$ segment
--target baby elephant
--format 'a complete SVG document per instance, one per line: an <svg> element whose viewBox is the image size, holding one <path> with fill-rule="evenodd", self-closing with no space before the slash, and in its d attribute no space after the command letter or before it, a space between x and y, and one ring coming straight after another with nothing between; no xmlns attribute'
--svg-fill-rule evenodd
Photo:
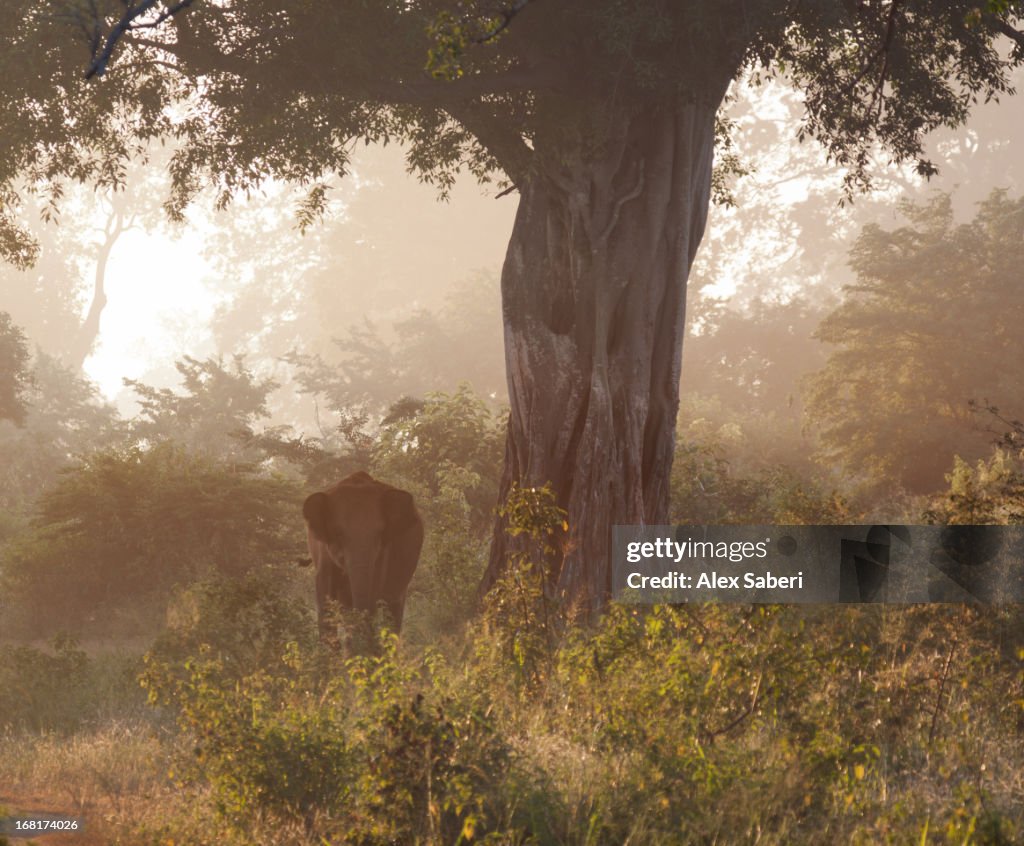
<svg viewBox="0 0 1024 846"><path fill-rule="evenodd" d="M324 491L309 495L302 508L307 527L308 547L316 569L316 597L321 640L332 638L327 612L329 599L338 602L342 608L374 612L380 602L385 604L396 631L401 628L406 592L417 565L424 537L424 527L410 493L378 481L365 472L359 470Z"/></svg>

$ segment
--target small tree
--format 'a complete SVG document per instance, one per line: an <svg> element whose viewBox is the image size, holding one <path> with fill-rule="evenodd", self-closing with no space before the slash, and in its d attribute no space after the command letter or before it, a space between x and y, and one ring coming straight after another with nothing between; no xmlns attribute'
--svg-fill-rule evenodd
<svg viewBox="0 0 1024 846"><path fill-rule="evenodd" d="M56 483L61 469L74 462L79 455L109 446L123 437L123 429L114 409L102 401L94 384L42 352L37 350L29 376L31 382L25 395L27 403L24 425L18 427L9 422L0 421L0 516L21 518L31 513L40 494Z"/></svg>

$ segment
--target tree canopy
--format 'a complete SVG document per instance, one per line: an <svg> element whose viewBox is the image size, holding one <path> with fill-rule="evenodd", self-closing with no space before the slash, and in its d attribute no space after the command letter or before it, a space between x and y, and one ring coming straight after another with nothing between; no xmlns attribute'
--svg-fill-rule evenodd
<svg viewBox="0 0 1024 846"><path fill-rule="evenodd" d="M981 6L950 0L871 2L728 2L637 6L617 0L545 4L480 0L455 6L443 0L290 4L189 2L80 3L75 0L12 0L0 13L4 41L0 120L7 141L0 163L5 208L3 254L16 263L30 262L34 251L10 218L21 188L46 191L55 213L65 178L122 186L127 159L144 154L146 142L168 137L184 141L169 165L175 183L166 209L176 216L206 183L219 187L223 204L272 175L311 184L308 212L318 211L324 199L322 178L346 170L353 141L404 142L411 171L445 189L463 167L486 181L498 171L515 183L566 145L599 144L601 122L617 118L613 106L634 108L667 92L680 97L720 96L718 89L745 67L784 74L804 91L806 107L804 134L822 140L852 186L868 184L872 154L881 146L897 161L915 161L922 174L934 171L921 142L932 127L962 123L972 103L1008 92L1007 72L1024 57L1019 3L991 0ZM1012 40L1008 56L994 38L1000 34Z"/></svg>

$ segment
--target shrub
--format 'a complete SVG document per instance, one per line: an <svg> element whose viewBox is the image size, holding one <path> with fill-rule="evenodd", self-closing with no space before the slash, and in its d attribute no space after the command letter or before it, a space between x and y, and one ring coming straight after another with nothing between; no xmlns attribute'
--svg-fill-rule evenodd
<svg viewBox="0 0 1024 846"><path fill-rule="evenodd" d="M217 810L240 832L257 819L276 819L282 824L300 822L323 838L363 844L467 842L495 829L509 815L501 791L512 754L490 714L476 705L447 696L437 675L399 658L396 638L390 637L381 655L356 657L334 665L332 673L323 674L323 661L291 644L276 664L235 680L223 658L206 649L186 661L184 678L174 668L156 667L152 657L146 683L154 700L176 707L182 732L190 739L191 752L180 757L177 774L185 784L209 784Z"/></svg>
<svg viewBox="0 0 1024 846"><path fill-rule="evenodd" d="M142 707L142 697L136 680L138 669L137 659L129 656L107 655L91 658L68 635L57 635L49 651L26 646L0 645L0 731L73 732L92 722L135 713Z"/></svg>
<svg viewBox="0 0 1024 846"><path fill-rule="evenodd" d="M954 456L954 469L946 477L949 487L943 494L934 498L924 517L929 523L948 524L1024 524L1024 456L1018 452L997 448L988 460L979 460L973 467L958 456Z"/></svg>
<svg viewBox="0 0 1024 846"><path fill-rule="evenodd" d="M201 654L216 657L225 676L235 680L277 663L288 644L297 644L306 650L312 649L317 638L313 607L306 597L297 595L296 580L290 570L277 567L250 573L238 578L217 576L178 589L168 608L168 626L156 639L146 658L147 665L156 666L183 666L190 657Z"/></svg>
<svg viewBox="0 0 1024 846"><path fill-rule="evenodd" d="M112 627L115 616L129 616L140 606L145 609L134 623L143 628L158 614L171 588L212 573L240 574L258 566L295 558L302 551L298 519L300 495L294 484L283 479L262 477L254 466L226 463L190 454L168 443L149 449L113 449L90 454L39 501L38 515L31 530L12 541L5 553L3 572L14 603L45 627L58 619L62 627L73 628L92 621L97 628Z"/></svg>
<svg viewBox="0 0 1024 846"><path fill-rule="evenodd" d="M737 473L727 458L723 444L714 436L681 442L677 447L671 478L671 522L690 524L725 524L734 523L788 525L811 524L842 524L852 522L855 516L851 503L834 491L826 491L817 480L803 477L785 466L775 465L756 469L747 474Z"/></svg>

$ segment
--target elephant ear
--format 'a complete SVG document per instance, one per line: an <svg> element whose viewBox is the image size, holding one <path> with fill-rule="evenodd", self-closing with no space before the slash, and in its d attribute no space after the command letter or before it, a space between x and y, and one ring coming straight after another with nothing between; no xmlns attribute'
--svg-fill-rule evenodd
<svg viewBox="0 0 1024 846"><path fill-rule="evenodd" d="M401 531L411 526L416 521L416 513L412 495L406 491L398 489L391 489L384 492L383 503L384 516L388 525L392 530Z"/></svg>
<svg viewBox="0 0 1024 846"><path fill-rule="evenodd" d="M305 501L303 507L303 515L315 537L325 542L328 542L328 507L329 503L327 495L322 492L317 492L308 497Z"/></svg>

